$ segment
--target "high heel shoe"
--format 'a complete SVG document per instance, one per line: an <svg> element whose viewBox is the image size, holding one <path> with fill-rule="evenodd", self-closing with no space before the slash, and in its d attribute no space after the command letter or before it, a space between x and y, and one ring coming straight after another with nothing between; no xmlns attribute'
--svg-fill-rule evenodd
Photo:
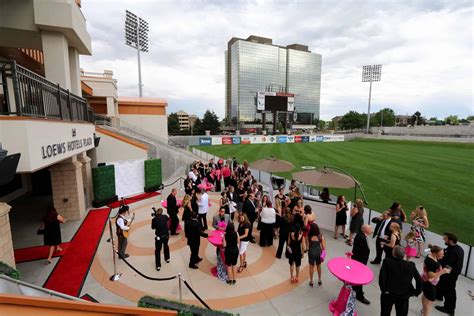
<svg viewBox="0 0 474 316"><path fill-rule="evenodd" d="M322 281L320 280L318 280L318 286L322 286Z"/></svg>
<svg viewBox="0 0 474 316"><path fill-rule="evenodd" d="M48 259L47 260L46 264L48 265L52 263L52 260Z"/></svg>
<svg viewBox="0 0 474 316"><path fill-rule="evenodd" d="M244 268L248 267L247 266L247 262L244 262L243 267Z"/></svg>

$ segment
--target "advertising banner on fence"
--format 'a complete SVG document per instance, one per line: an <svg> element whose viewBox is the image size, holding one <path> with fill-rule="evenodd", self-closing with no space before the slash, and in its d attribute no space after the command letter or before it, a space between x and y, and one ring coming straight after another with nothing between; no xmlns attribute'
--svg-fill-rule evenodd
<svg viewBox="0 0 474 316"><path fill-rule="evenodd" d="M271 135L267 136L259 135L230 136L225 136L199 137L199 145L203 146L218 145L253 144L289 143L326 142L344 141L344 135L334 135Z"/></svg>
<svg viewBox="0 0 474 316"><path fill-rule="evenodd" d="M241 144L251 144L251 137L247 136L242 136L241 139Z"/></svg>
<svg viewBox="0 0 474 316"><path fill-rule="evenodd" d="M324 141L326 142L343 141L344 141L344 135L324 135Z"/></svg>
<svg viewBox="0 0 474 316"><path fill-rule="evenodd" d="M212 137L212 145L222 145L222 137Z"/></svg>
<svg viewBox="0 0 474 316"><path fill-rule="evenodd" d="M208 137L203 137L199 138L199 145L202 146L208 146L212 145L212 138Z"/></svg>
<svg viewBox="0 0 474 316"><path fill-rule="evenodd" d="M231 145L233 144L232 137L222 137L222 144L225 145Z"/></svg>
<svg viewBox="0 0 474 316"><path fill-rule="evenodd" d="M239 137L232 137L232 144L241 144L241 138Z"/></svg>

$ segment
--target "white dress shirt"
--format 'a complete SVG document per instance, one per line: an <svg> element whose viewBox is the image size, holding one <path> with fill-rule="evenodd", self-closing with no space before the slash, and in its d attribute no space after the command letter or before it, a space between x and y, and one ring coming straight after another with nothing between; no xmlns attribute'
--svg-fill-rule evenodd
<svg viewBox="0 0 474 316"><path fill-rule="evenodd" d="M276 219L276 212L274 208L270 208L267 207L263 208L260 214L261 220L261 222L267 224L271 224L275 223Z"/></svg>
<svg viewBox="0 0 474 316"><path fill-rule="evenodd" d="M188 175L194 183L195 181L196 183L197 178L196 174L191 170L188 174Z"/></svg>
<svg viewBox="0 0 474 316"><path fill-rule="evenodd" d="M202 194L201 198L197 203L199 208L198 209L198 214L207 214L209 210L209 197L207 193L206 192Z"/></svg>
<svg viewBox="0 0 474 316"><path fill-rule="evenodd" d="M124 218L122 216L118 216L120 217L117 220L117 224L120 228L121 230L126 231L130 229L129 227L124 224Z"/></svg>

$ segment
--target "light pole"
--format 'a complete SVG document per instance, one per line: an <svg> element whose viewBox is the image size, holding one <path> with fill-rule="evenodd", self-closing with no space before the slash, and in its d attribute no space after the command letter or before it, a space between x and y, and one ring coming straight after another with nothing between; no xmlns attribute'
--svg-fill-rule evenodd
<svg viewBox="0 0 474 316"><path fill-rule="evenodd" d="M127 10L126 9L125 32L125 44L137 50L138 67L139 87L139 96L142 97L142 87L141 68L140 51L144 52L148 52L148 30L149 32L148 22L137 16L133 13Z"/></svg>
<svg viewBox="0 0 474 316"><path fill-rule="evenodd" d="M371 94L372 82L375 81L380 81L381 79L381 71L382 65L365 65L367 66L363 66L362 78L362 82L370 82L369 91L368 107L367 120L367 134L369 133L370 123L370 114L371 98Z"/></svg>

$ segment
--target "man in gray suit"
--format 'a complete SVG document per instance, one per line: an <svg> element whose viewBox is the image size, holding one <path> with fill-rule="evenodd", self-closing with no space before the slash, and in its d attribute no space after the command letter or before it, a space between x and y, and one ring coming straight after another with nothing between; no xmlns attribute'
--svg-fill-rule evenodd
<svg viewBox="0 0 474 316"><path fill-rule="evenodd" d="M225 214L225 208L223 207L221 207L216 215L213 216L212 226L216 229L220 228L219 227L219 223L221 222L225 222L226 226L230 221L230 216L229 214Z"/></svg>

